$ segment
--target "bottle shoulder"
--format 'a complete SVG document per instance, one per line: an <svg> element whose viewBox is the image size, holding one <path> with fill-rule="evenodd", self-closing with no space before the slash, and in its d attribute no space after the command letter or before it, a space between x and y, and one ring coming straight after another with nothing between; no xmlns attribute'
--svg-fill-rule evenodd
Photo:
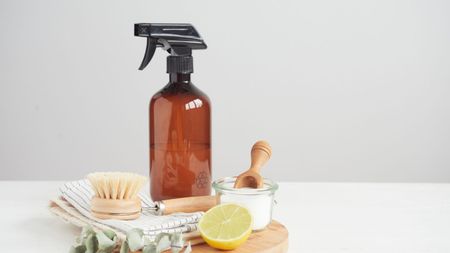
<svg viewBox="0 0 450 253"><path fill-rule="evenodd" d="M153 95L152 101L161 100L159 99L166 100L185 100L189 101L193 99L199 99L210 104L210 100L206 93L202 91L193 84L191 83L169 83L164 87Z"/></svg>
<svg viewBox="0 0 450 253"><path fill-rule="evenodd" d="M150 102L150 106L159 105L167 105L169 104L174 105L179 104L186 107L186 108L200 105L205 109L210 107L210 100L206 93L197 88L196 86L191 83L186 84L182 83L171 84L170 83L164 87L153 95Z"/></svg>

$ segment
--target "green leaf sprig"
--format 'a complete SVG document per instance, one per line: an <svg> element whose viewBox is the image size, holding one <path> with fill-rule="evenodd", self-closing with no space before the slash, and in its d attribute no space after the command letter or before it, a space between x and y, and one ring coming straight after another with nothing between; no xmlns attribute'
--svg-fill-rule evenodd
<svg viewBox="0 0 450 253"><path fill-rule="evenodd" d="M114 231L110 230L106 230L97 232L95 232L91 226L87 226L82 229L81 235L77 239L77 245L71 247L69 253L111 253L117 245L118 239Z"/></svg>
<svg viewBox="0 0 450 253"><path fill-rule="evenodd" d="M178 253L182 251L184 247L184 241L181 233L159 233L154 240L151 240L147 237L146 237L141 229L132 229L126 234L126 238L122 243L120 249L120 253L127 253L139 251L143 253L160 253L170 248L172 253ZM77 244L71 247L69 253L113 253L118 249L119 241L117 236L113 230L106 230L95 232L91 226L87 226L82 229L81 235L77 239ZM191 253L192 249L189 242L183 253Z"/></svg>
<svg viewBox="0 0 450 253"><path fill-rule="evenodd" d="M142 229L133 229L127 232L126 240L122 244L120 251L120 253L127 253L142 250L142 253L159 253L170 248L172 253L179 253L184 247L184 241L181 233L159 233L153 241L144 236ZM190 242L184 251L184 253L189 253L192 251Z"/></svg>

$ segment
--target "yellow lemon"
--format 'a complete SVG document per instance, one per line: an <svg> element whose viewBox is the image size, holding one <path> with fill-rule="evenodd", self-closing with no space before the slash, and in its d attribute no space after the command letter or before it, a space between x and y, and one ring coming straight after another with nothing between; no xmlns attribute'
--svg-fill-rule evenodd
<svg viewBox="0 0 450 253"><path fill-rule="evenodd" d="M248 209L236 204L227 203L218 205L207 211L201 219L199 223L199 230L202 237L208 245L214 248L225 250L231 250L236 248L246 241L251 233L252 229L252 217Z"/></svg>

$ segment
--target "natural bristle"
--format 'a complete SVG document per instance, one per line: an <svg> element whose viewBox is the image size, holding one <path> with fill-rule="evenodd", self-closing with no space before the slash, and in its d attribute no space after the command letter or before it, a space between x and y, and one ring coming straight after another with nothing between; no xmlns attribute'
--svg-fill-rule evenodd
<svg viewBox="0 0 450 253"><path fill-rule="evenodd" d="M87 177L91 184L96 196L103 199L128 199L136 197L139 192L146 181L146 177L136 174L132 173L120 172L96 172L87 175Z"/></svg>

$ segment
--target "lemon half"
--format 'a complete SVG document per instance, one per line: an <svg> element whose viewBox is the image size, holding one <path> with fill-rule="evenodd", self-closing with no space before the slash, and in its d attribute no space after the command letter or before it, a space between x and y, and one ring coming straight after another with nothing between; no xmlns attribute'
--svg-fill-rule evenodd
<svg viewBox="0 0 450 253"><path fill-rule="evenodd" d="M214 248L225 250L231 250L236 248L246 241L251 233L252 229L252 217L248 209L239 205L230 203L218 205L207 211L201 219L199 223L199 230L202 237L208 245Z"/></svg>

